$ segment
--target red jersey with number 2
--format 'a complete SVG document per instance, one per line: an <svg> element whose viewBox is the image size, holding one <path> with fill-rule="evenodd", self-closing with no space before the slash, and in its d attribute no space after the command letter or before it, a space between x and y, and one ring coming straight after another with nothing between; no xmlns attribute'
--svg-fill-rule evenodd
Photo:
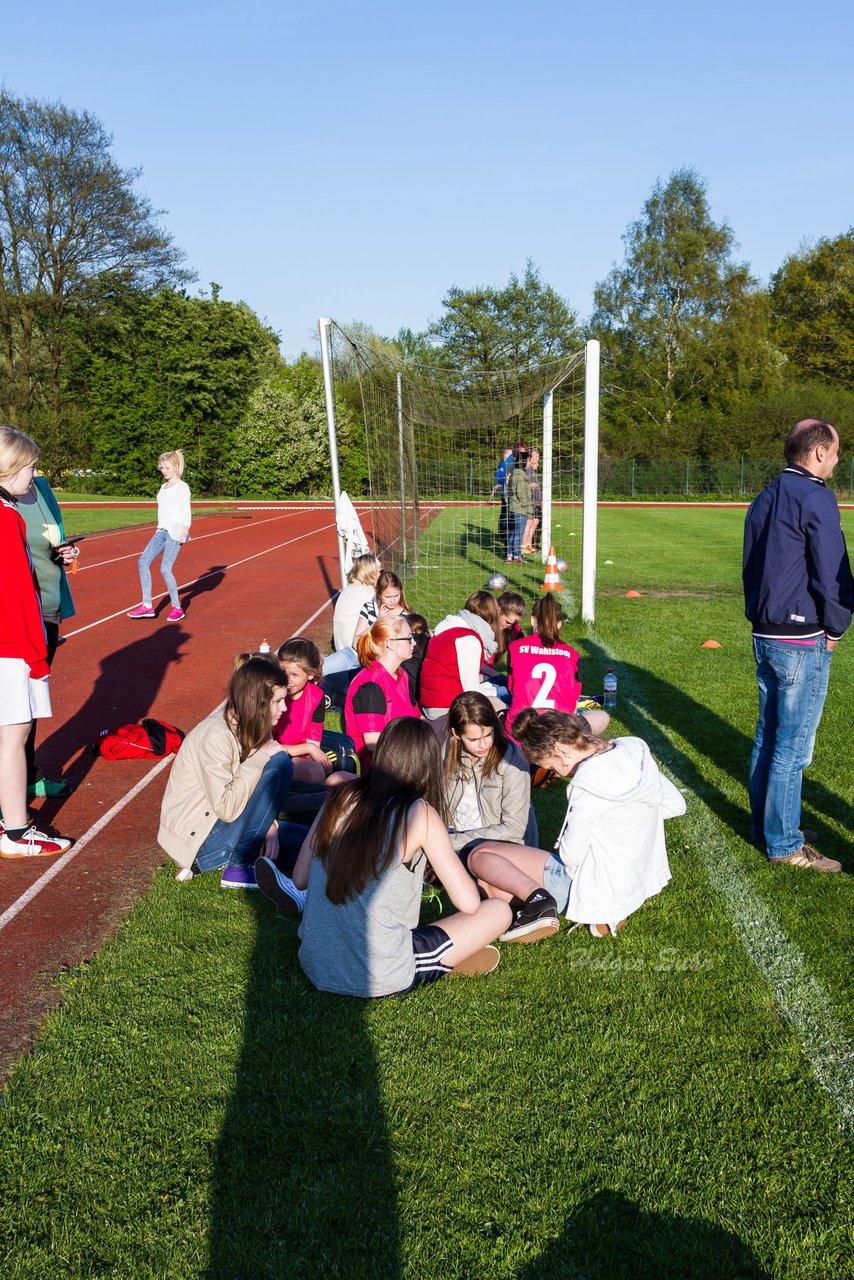
<svg viewBox="0 0 854 1280"><path fill-rule="evenodd" d="M559 641L549 647L538 635L513 640L508 649L508 687L512 696L511 705L507 715L507 725L512 733L513 721L522 709L531 706L540 713L547 710L557 710L574 714L582 690L578 672L579 654L569 645Z"/></svg>

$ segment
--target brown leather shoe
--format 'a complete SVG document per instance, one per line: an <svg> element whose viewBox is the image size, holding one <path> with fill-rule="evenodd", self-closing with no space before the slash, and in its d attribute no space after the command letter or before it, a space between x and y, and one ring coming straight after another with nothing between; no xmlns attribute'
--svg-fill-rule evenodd
<svg viewBox="0 0 854 1280"><path fill-rule="evenodd" d="M810 869L822 872L841 872L842 864L838 861L830 859L819 854L817 850L806 842L800 849L785 857L768 858L772 864L787 864L806 869Z"/></svg>

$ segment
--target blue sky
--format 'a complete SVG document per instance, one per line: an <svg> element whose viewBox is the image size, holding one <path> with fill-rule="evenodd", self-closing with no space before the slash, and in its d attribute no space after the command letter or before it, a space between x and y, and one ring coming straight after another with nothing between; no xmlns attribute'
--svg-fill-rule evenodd
<svg viewBox="0 0 854 1280"><path fill-rule="evenodd" d="M245 300L280 333L286 357L313 346L318 316L362 320L381 333L422 328L439 314L449 286L501 285L530 258L583 319L591 311L593 287L622 256L621 236L658 178L690 165L706 180L713 216L730 222L740 246L738 253L763 281L806 239L837 235L854 223L854 118L849 61L854 41L854 7L833 1L812 6L781 1L579 4L466 0L402 4L337 0L313 5L247 0L239 4L156 0L137 6L81 0L72 5L47 2L3 15L0 76L10 93L57 99L95 113L113 135L116 160L144 170L139 182L204 286L216 279L227 298Z"/></svg>

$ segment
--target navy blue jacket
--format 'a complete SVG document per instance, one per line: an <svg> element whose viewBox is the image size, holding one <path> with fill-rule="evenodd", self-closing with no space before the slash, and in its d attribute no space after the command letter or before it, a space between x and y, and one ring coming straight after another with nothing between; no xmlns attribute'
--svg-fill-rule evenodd
<svg viewBox="0 0 854 1280"><path fill-rule="evenodd" d="M746 515L744 536L743 573L745 612L756 636L798 639L814 637L825 632L830 639L839 639L851 623L854 603L854 586L836 498L823 481L797 465L790 465L754 499Z"/></svg>

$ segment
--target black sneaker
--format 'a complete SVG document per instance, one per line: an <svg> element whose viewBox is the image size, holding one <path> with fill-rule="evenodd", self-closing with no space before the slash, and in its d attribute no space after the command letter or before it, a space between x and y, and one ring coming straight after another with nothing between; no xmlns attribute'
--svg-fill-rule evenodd
<svg viewBox="0 0 854 1280"><path fill-rule="evenodd" d="M557 932L561 927L556 902L551 895L541 888L534 891L522 905L515 910L510 928L500 936L500 941L515 941L527 943L535 942Z"/></svg>

